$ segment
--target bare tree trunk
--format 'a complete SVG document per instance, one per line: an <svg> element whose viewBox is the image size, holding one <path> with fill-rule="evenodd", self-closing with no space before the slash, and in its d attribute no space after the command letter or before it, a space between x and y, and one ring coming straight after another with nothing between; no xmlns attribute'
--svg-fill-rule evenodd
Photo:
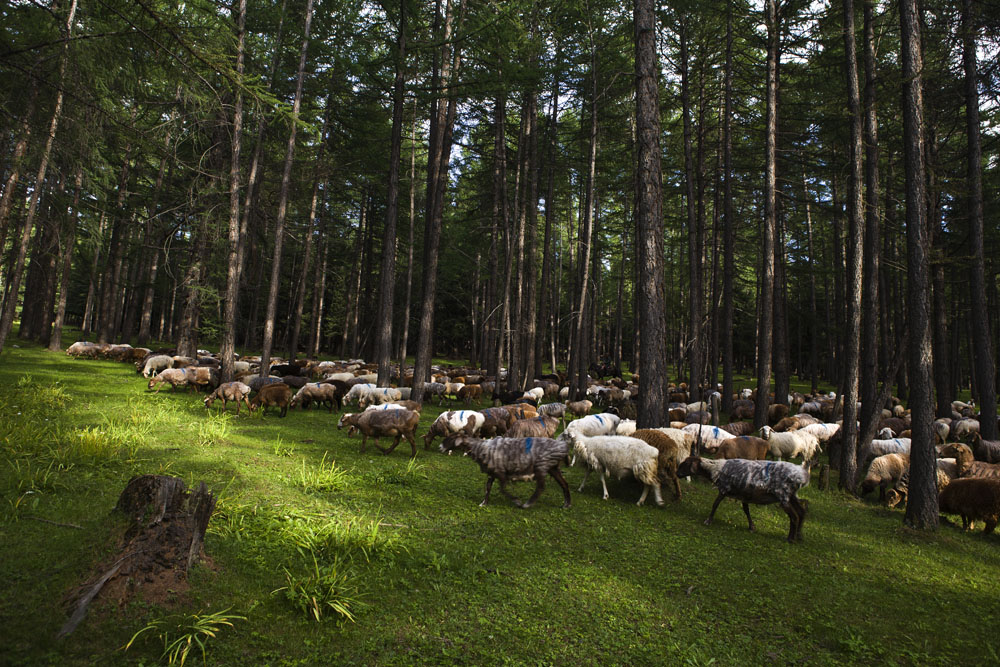
<svg viewBox="0 0 1000 667"><path fill-rule="evenodd" d="M700 401L702 370L701 345L701 297L702 291L701 268L701 231L696 212L695 189L695 171L692 154L692 131L687 36L688 26L685 18L679 26L681 91L685 177L685 192L687 219L689 286L689 319L688 328L689 336L687 353L689 376L688 385L691 401Z"/></svg>
<svg viewBox="0 0 1000 667"><path fill-rule="evenodd" d="M666 333L663 270L662 174L661 169L659 99L657 82L659 69L656 48L655 5L654 0L636 0L634 12L636 55L636 71L637 181L636 210L637 264L643 268L637 286L642 369L639 379L640 386L637 425L641 428L655 427L665 423L666 389L666 358L665 351Z"/></svg>
<svg viewBox="0 0 1000 667"><path fill-rule="evenodd" d="M809 338L812 342L809 352L809 363L810 390L814 395L818 389L818 353L819 345L817 319L816 286L815 271L815 255L813 243L813 232L811 210L811 200L806 177L804 164L802 173L803 181L803 195L805 203L805 215L806 221L809 282L809 307L810 311L809 324Z"/></svg>
<svg viewBox="0 0 1000 667"><path fill-rule="evenodd" d="M545 225L543 242L541 282L541 302L539 310L539 331L549 331L550 342L554 336L549 324L552 319L553 305L552 292L549 287L554 275L551 269L552 257L552 225L554 218L555 176L555 152L557 137L560 51L557 44L556 51L556 66L554 70L552 96L548 123L547 182L545 200ZM543 357L542 350L545 338L544 334L538 336L537 343L535 375L541 374ZM554 351L550 360L551 372L556 372ZM554 350L554 344L550 344L550 349Z"/></svg>
<svg viewBox="0 0 1000 667"><path fill-rule="evenodd" d="M762 267L759 306L760 311L757 338L757 392L755 406L754 426L758 429L767 423L771 375L774 277L774 247L776 231L776 167L778 66L780 38L780 26L777 14L777 0L765 0L768 37L767 57L765 172L764 218L762 232Z"/></svg>
<svg viewBox="0 0 1000 667"><path fill-rule="evenodd" d="M78 165L76 170L72 208L72 213L69 217L61 254L61 279L55 317L48 342L48 349L54 351L61 350L62 334L65 318L71 274L73 253L79 219L79 205L83 179L83 170L82 165Z"/></svg>
<svg viewBox="0 0 1000 667"><path fill-rule="evenodd" d="M415 178L416 162L416 100L414 100L414 109L411 130L411 144L409 190L409 218L407 256L407 270L405 286L404 310L402 320L402 330L400 346L400 382L402 385L405 375L405 363L407 354L411 305L413 274L413 260L415 213L416 209L415 202L416 182ZM476 329L473 325L473 335L475 336Z"/></svg>
<svg viewBox="0 0 1000 667"><path fill-rule="evenodd" d="M732 58L733 54L732 17L732 0L727 2L726 27L726 51L724 73L724 96L723 127L722 131L724 184L723 201L724 222L723 247L724 261L723 265L722 308L721 332L722 336L722 356L723 376L721 409L727 415L731 413L734 388L733 332L734 310L733 290L735 257L734 252L735 222L733 208L732 182L733 178L731 125L732 105Z"/></svg>
<svg viewBox="0 0 1000 667"><path fill-rule="evenodd" d="M980 137L979 104L975 37L977 32L973 0L962 0L962 18L963 62L965 82L966 130L968 144L967 157L968 206L969 214L969 239L972 262L970 274L971 289L970 293L973 342L972 355L980 406L980 432L983 439L998 440L995 367L988 314L984 270L984 228L981 141Z"/></svg>
<svg viewBox="0 0 1000 667"><path fill-rule="evenodd" d="M239 248L243 241L240 224L240 157L242 142L243 110L242 79L244 72L244 45L247 2L243 0L235 0L232 12L236 18L236 36L237 40L235 101L233 114L229 180L229 209L226 287L222 337L220 349L221 365L220 382L229 382L234 378L236 323L241 269Z"/></svg>
<svg viewBox="0 0 1000 667"><path fill-rule="evenodd" d="M31 230L33 226L39 198L44 186L46 173L61 115L63 99L63 87L69 52L69 45L77 4L76 0L71 0L63 33L63 49L60 62L59 75L59 87L48 131L27 213L23 224L12 275L3 303L2 312L0 316L0 353L11 330L17 306L19 290L26 257Z"/></svg>
<svg viewBox="0 0 1000 667"><path fill-rule="evenodd" d="M271 353L273 345L278 291L280 283L280 274L285 222L289 193L297 127L301 104L303 84L313 8L313 0L306 0L304 24L304 33L300 55L296 84L296 89L291 116L289 133L275 225L275 240L263 337L260 373L265 378L269 373Z"/></svg>
<svg viewBox="0 0 1000 667"><path fill-rule="evenodd" d="M917 529L936 529L938 522L935 454L932 429L933 409L931 377L932 360L928 295L928 233L925 216L925 148L923 142L922 57L920 41L920 20L915 0L900 0L901 45L906 195L909 361L911 432L910 483L905 519L906 524Z"/></svg>
<svg viewBox="0 0 1000 667"><path fill-rule="evenodd" d="M524 380L521 384L522 389L526 387L531 379L540 374L540 363L537 357L538 348L535 341L538 336L537 317L536 267L537 255L538 181L539 177L537 127L537 95L533 87L529 93L526 114L526 130L528 155L526 161L526 199L524 203L526 216L527 248L524 260L525 299L526 304L521 313L521 321L525 329L523 349L524 361Z"/></svg>
<svg viewBox="0 0 1000 667"><path fill-rule="evenodd" d="M843 401L844 402L839 487L853 494L857 485L857 414L861 305L861 255L864 242L863 216L862 129L863 122L856 64L855 17L853 0L843 0L845 52L845 64L850 122L848 205L849 240L847 246L847 288L846 292L847 312L845 342Z"/></svg>

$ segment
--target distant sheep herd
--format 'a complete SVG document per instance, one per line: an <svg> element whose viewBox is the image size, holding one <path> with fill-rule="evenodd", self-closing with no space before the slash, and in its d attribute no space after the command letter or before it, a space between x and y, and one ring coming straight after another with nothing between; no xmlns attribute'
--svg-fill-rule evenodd
<svg viewBox="0 0 1000 667"><path fill-rule="evenodd" d="M730 423L718 426L720 393L707 391L707 401L690 402L685 384L670 388L669 423L656 429L635 429L637 385L620 379L590 380L584 400L571 400L564 378L559 373L542 376L526 392L505 392L495 379L476 368L434 368L431 381L424 384L425 399L462 407L441 413L422 436L425 450L441 437L440 452L460 451L477 462L487 478L482 506L488 503L494 480L515 504L526 509L537 501L549 476L559 484L566 508L571 505L570 490L560 468L580 461L587 468L577 492L582 492L592 471L600 477L604 499L609 498L606 477L631 477L644 486L636 504L642 505L651 491L657 505L664 505L660 487L668 482L676 501L682 496L679 477L704 476L719 492L705 525L710 524L721 501L728 497L740 501L751 531L755 529L748 505L777 503L789 515L789 542L801 540L807 505L796 493L809 483L811 469L826 445L839 444L842 425L834 396L790 394L787 402L770 405L766 426L755 432L753 392L746 388L734 397ZM337 426L362 435L360 451L364 452L369 440L387 455L404 439L410 446L412 458L417 456L416 440L422 406L411 399L412 375L392 377L397 387L376 387L375 365L360 361L274 360L266 376L261 376L259 357L244 357L234 363L235 381L220 384L220 357L199 349L197 357L177 356L173 351L81 342L69 346L67 355L131 362L156 393L166 385L206 391L204 406L227 410L229 403L265 414L272 407L284 418L290 409L323 406L331 413L356 405L359 411L341 413ZM1000 519L1000 442L981 439L974 405L955 401L952 417L935 420L940 511L959 515L966 530L981 520L990 534ZM891 507L906 504L910 447L908 411L896 399L883 411L877 437L858 454L863 472L858 491L863 497L878 488L880 499ZM507 490L509 481L535 481L533 496L523 503ZM381 446L379 438L394 438L388 449ZM494 407L474 409L491 399Z"/></svg>

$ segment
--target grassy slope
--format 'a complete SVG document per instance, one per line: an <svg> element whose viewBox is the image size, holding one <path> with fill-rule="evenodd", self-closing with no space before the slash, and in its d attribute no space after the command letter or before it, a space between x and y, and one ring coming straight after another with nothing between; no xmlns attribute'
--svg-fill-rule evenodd
<svg viewBox="0 0 1000 667"><path fill-rule="evenodd" d="M641 489L630 481L612 482L610 501L602 501L596 477L578 494L582 470L568 470L574 507L560 510L561 495L553 482L532 510L516 510L498 492L489 508L479 508L485 478L472 461L422 451L413 465L402 448L387 458L371 449L363 456L325 411L293 412L286 418L210 419L196 394L149 394L129 364L71 359L23 344L0 358L0 450L4 459L0 473L0 573L9 590L0 599L0 622L9 640L2 662L14 664L112 664L154 660L163 648L152 636L125 652L116 650L148 622L183 612L211 612L228 608L247 617L208 643L210 664L401 664L428 663L635 664L800 662L820 663L996 663L1000 642L982 623L1000 614L998 540L943 527L937 535L916 534L901 527L901 513L809 487L801 494L811 502L801 546L786 544L787 517L776 507L753 507L759 532L750 535L737 503L724 502L711 529L701 525L715 495L709 485L682 483L684 499L663 509L633 505ZM113 551L114 519L108 513L129 476L149 471L205 482L222 497L205 544L215 569L200 567L192 574L193 589L170 610L135 602L122 609L99 605L67 641L51 641L66 617L60 599ZM301 578L310 563L295 547L305 534L332 530L317 552L325 564L337 560L363 599L356 622L312 621L273 591L287 584L284 569ZM322 492L309 483L325 459L343 473ZM73 439L86 427L100 428L105 446L86 448ZM31 516L80 525L83 531L34 521ZM421 433L440 410L425 411ZM69 398L49 388L57 380Z"/></svg>

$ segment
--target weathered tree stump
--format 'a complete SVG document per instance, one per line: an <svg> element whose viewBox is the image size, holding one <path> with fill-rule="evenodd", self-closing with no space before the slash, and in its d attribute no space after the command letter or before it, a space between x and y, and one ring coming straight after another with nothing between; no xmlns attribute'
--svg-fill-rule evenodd
<svg viewBox="0 0 1000 667"><path fill-rule="evenodd" d="M829 488L830 480L830 468L829 464L823 464L820 469L819 475L818 486L819 489L824 491Z"/></svg>
<svg viewBox="0 0 1000 667"><path fill-rule="evenodd" d="M97 575L81 588L73 614L56 637L63 637L73 631L84 617L89 603L99 595L124 603L138 590L144 590L147 600L181 592L187 588L187 573L193 563L203 555L203 538L217 501L202 482L193 493L187 491L182 479L158 475L143 475L132 478L120 495L115 510L124 513L130 522L123 536L119 554L99 568Z"/></svg>

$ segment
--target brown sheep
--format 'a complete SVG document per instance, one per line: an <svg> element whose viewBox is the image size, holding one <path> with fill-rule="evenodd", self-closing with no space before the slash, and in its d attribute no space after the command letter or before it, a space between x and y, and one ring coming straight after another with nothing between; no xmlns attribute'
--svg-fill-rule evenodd
<svg viewBox="0 0 1000 667"><path fill-rule="evenodd" d="M304 409L311 406L313 402L328 405L328 412L331 413L335 404L340 408L340 401L337 395L337 388L332 384L305 383L293 397L289 405L293 408L300 404ZM307 378L300 378L304 380Z"/></svg>
<svg viewBox="0 0 1000 667"><path fill-rule="evenodd" d="M719 446L716 451L716 458L721 459L733 459L764 460L769 450L769 443L765 440L761 438L752 436L740 436L738 437L724 440Z"/></svg>
<svg viewBox="0 0 1000 667"><path fill-rule="evenodd" d="M229 401L234 401L237 406L237 416L239 415L241 402L245 402L250 413L250 402L248 397L251 391L250 387L242 382L234 381L235 382L224 383L219 386L209 395L204 400L205 407L210 409L215 400L220 399L223 401L223 411L227 410L227 405Z"/></svg>
<svg viewBox="0 0 1000 667"><path fill-rule="evenodd" d="M1000 463L1000 441L991 441L982 439L979 433L976 432L971 435L970 441L970 445L975 455L977 460L984 461L988 463Z"/></svg>
<svg viewBox="0 0 1000 667"><path fill-rule="evenodd" d="M785 417L786 417L789 411L789 406L781 403L770 404L768 408L768 424L772 426L780 421Z"/></svg>
<svg viewBox="0 0 1000 667"><path fill-rule="evenodd" d="M521 419L514 422L507 430L505 435L508 437L539 437L550 438L554 436L560 422L557 418L543 416L540 416L528 419Z"/></svg>
<svg viewBox="0 0 1000 667"><path fill-rule="evenodd" d="M530 419L538 416L537 410L535 407L528 404L517 404L515 405L507 405L499 406L503 409L506 409L512 416L513 420L522 419Z"/></svg>
<svg viewBox="0 0 1000 667"><path fill-rule="evenodd" d="M503 408L488 408L481 411L485 418L485 420L480 430L480 436L484 438L490 438L505 435L515 420L512 412Z"/></svg>
<svg viewBox="0 0 1000 667"><path fill-rule="evenodd" d="M204 388L213 390L219 385L220 377L219 371L212 367L198 366L193 366L183 369L187 376L189 390L195 388Z"/></svg>
<svg viewBox="0 0 1000 667"><path fill-rule="evenodd" d="M400 400L398 401L393 401L394 404L402 406L407 409L418 413L419 414L422 410L422 404L418 402L411 400Z"/></svg>
<svg viewBox="0 0 1000 667"><path fill-rule="evenodd" d="M588 400L582 400L578 401L574 401L566 402L566 413L576 416L584 416L588 414L593 406L592 402Z"/></svg>
<svg viewBox="0 0 1000 667"><path fill-rule="evenodd" d="M285 417L292 398L292 393L291 388L283 383L279 382L266 385L262 387L259 392L251 401L250 405L251 409L262 408L261 414L262 418L266 413L266 409L271 406L276 406L280 407L280 417Z"/></svg>
<svg viewBox="0 0 1000 667"><path fill-rule="evenodd" d="M463 401L466 406L471 406L473 401L480 402L482 397L482 389L480 385L471 385L467 384L458 391L458 398Z"/></svg>
<svg viewBox="0 0 1000 667"><path fill-rule="evenodd" d="M984 535L992 533L1000 519L1000 480L983 478L964 478L953 481L939 493L939 507L941 512L959 514L963 522L963 527L967 530L973 529L975 520L981 519L985 521Z"/></svg>
<svg viewBox="0 0 1000 667"><path fill-rule="evenodd" d="M364 435L360 448L361 453L365 452L368 438L373 436L375 446L386 455L390 454L398 445L401 438L405 438L411 446L411 457L415 457L417 452L414 438L420 417L419 413L410 410L403 409L399 410L375 410L358 413L345 413L341 418L338 424L338 428L347 425L357 429ZM394 436L394 443L387 449L383 448L377 443L380 436Z"/></svg>
<svg viewBox="0 0 1000 667"><path fill-rule="evenodd" d="M677 473L679 449L675 441L667 434L655 429L639 429L630 436L639 439L657 449L659 453L657 463L657 472L660 484L664 484L669 480L674 485L675 500L679 500L682 496Z"/></svg>
<svg viewBox="0 0 1000 667"><path fill-rule="evenodd" d="M958 476L962 478L972 477L1000 479L1000 464L992 464L975 460L971 448L963 443L952 443L941 450L939 457L954 457L956 461Z"/></svg>
<svg viewBox="0 0 1000 667"><path fill-rule="evenodd" d="M148 381L148 389L152 390L155 386L158 393L160 389L159 385L163 383L167 383L171 385L173 391L175 391L177 386L186 386L189 380L187 374L184 369L174 368L166 368Z"/></svg>
<svg viewBox="0 0 1000 667"><path fill-rule="evenodd" d="M752 422L744 421L737 421L721 426L720 428L736 436L742 436L751 434L755 430Z"/></svg>

